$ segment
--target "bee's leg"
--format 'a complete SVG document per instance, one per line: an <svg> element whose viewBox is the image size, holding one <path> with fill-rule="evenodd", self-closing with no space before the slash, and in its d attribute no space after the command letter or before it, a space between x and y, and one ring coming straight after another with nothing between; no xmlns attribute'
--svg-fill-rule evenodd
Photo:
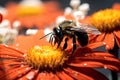
<svg viewBox="0 0 120 80"><path fill-rule="evenodd" d="M53 40L53 36L51 34L49 41L50 44L52 44Z"/></svg>
<svg viewBox="0 0 120 80"><path fill-rule="evenodd" d="M58 49L60 45L62 41L63 40L60 40L56 43L58 43L57 47Z"/></svg>
<svg viewBox="0 0 120 80"><path fill-rule="evenodd" d="M58 40L56 36L52 36L52 40L51 40L54 46L56 44Z"/></svg>
<svg viewBox="0 0 120 80"><path fill-rule="evenodd" d="M73 35L73 46L72 55L76 49L76 37L77 36Z"/></svg>
<svg viewBox="0 0 120 80"><path fill-rule="evenodd" d="M66 49L68 45L67 44L68 38L69 37L65 38L65 42L63 48L64 51Z"/></svg>
<svg viewBox="0 0 120 80"><path fill-rule="evenodd" d="M64 36L62 32L61 31L57 37L59 38L56 39L58 46L57 44L57 49L59 47L62 41Z"/></svg>
<svg viewBox="0 0 120 80"><path fill-rule="evenodd" d="M55 36L53 39L53 44L55 45L57 42L57 38Z"/></svg>

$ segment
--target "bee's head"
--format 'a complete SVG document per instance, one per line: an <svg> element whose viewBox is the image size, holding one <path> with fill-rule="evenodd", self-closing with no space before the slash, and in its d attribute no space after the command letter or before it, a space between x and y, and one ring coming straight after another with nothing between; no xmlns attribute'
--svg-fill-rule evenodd
<svg viewBox="0 0 120 80"><path fill-rule="evenodd" d="M59 35L61 31L61 28L59 27L55 27L54 26L53 31L55 35Z"/></svg>

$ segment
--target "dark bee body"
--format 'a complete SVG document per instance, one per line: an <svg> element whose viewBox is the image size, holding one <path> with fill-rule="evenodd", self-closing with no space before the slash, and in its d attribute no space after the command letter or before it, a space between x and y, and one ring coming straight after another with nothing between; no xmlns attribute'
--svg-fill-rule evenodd
<svg viewBox="0 0 120 80"><path fill-rule="evenodd" d="M88 44L88 37L87 32L81 29L81 31L73 30L71 29L73 28L77 25L72 21L66 21L62 22L59 26L60 27L55 27L53 30L54 34L53 32L53 35L51 35L50 40L51 44L53 42L55 45L57 43L58 48L59 47L64 37L65 37L65 41L63 46L63 50L65 50L66 49L68 44L67 45L67 40L68 42L69 38L72 38L73 46L73 52L72 53L75 51L76 47L76 39L82 47L83 46L84 46ZM51 39L54 38L54 41Z"/></svg>
<svg viewBox="0 0 120 80"><path fill-rule="evenodd" d="M73 47L72 53L75 51L76 47L76 41L78 41L78 43L82 46L86 46L88 43L88 33L100 34L98 33L100 33L96 28L88 26L89 25L77 24L76 22L69 20L65 20L67 21L62 21L64 22L60 23L58 27L54 27L53 30L53 32L52 33L48 33L48 34L42 37L42 38L50 34L51 34L50 37L49 41L50 43L55 45L56 44L57 44L57 48L61 46L60 45L64 38L64 42L63 49L64 50L67 48L68 44L67 43L70 38L72 39Z"/></svg>

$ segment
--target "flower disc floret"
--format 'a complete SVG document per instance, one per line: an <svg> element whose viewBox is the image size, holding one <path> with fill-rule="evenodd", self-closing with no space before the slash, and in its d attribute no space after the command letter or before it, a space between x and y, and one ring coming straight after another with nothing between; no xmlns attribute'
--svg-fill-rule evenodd
<svg viewBox="0 0 120 80"><path fill-rule="evenodd" d="M50 46L34 46L33 48L29 49L28 54L27 52L26 60L28 64L36 69L45 70L50 70L57 69L61 68L64 64L64 63L67 59L67 57L64 52L65 51L63 51L60 49L56 49L56 47Z"/></svg>
<svg viewBox="0 0 120 80"><path fill-rule="evenodd" d="M118 10L108 9L104 9L106 10L102 10L97 12L92 15L92 19L91 19L90 23L97 28L102 32L113 32L114 30L118 31L116 30L120 30L120 11Z"/></svg>

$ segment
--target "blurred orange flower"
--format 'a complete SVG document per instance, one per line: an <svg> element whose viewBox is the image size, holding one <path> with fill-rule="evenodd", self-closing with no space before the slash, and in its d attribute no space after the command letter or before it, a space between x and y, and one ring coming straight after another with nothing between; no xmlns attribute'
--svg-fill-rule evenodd
<svg viewBox="0 0 120 80"><path fill-rule="evenodd" d="M10 20L11 23L15 21L16 20L20 21L21 23L21 27L19 28L23 27L30 28L35 27L39 28L43 28L49 25L54 23L56 19L56 17L63 14L62 8L61 10L60 7L58 3L54 1L48 1L50 2L45 2L41 4L38 6L29 6L23 5L25 6L15 3L8 3L6 6L7 12L8 12L6 16L3 18L6 19Z"/></svg>
<svg viewBox="0 0 120 80"><path fill-rule="evenodd" d="M104 44L100 42L98 43L89 44L88 46L81 48L77 48L73 55L69 54L72 52L72 48L70 47L64 51L61 51L61 48L56 49L56 48L48 44L45 39L41 40L38 39L40 38L38 37L43 36L43 32L41 29L36 35L27 37L26 38L22 36L17 39L18 44L12 48L4 45L0 45L0 59L1 57L0 64L0 79L3 80L24 79L23 80L29 79L40 80L40 79L47 80L54 80L52 79L59 80L67 80L65 79L72 80L76 79L79 80L79 79L86 80L108 80L104 75L93 69L94 68L103 68L112 70L120 72L120 61L117 59L112 55L111 54L99 51L93 51L92 49L103 45ZM14 48L16 47L17 49Z"/></svg>

